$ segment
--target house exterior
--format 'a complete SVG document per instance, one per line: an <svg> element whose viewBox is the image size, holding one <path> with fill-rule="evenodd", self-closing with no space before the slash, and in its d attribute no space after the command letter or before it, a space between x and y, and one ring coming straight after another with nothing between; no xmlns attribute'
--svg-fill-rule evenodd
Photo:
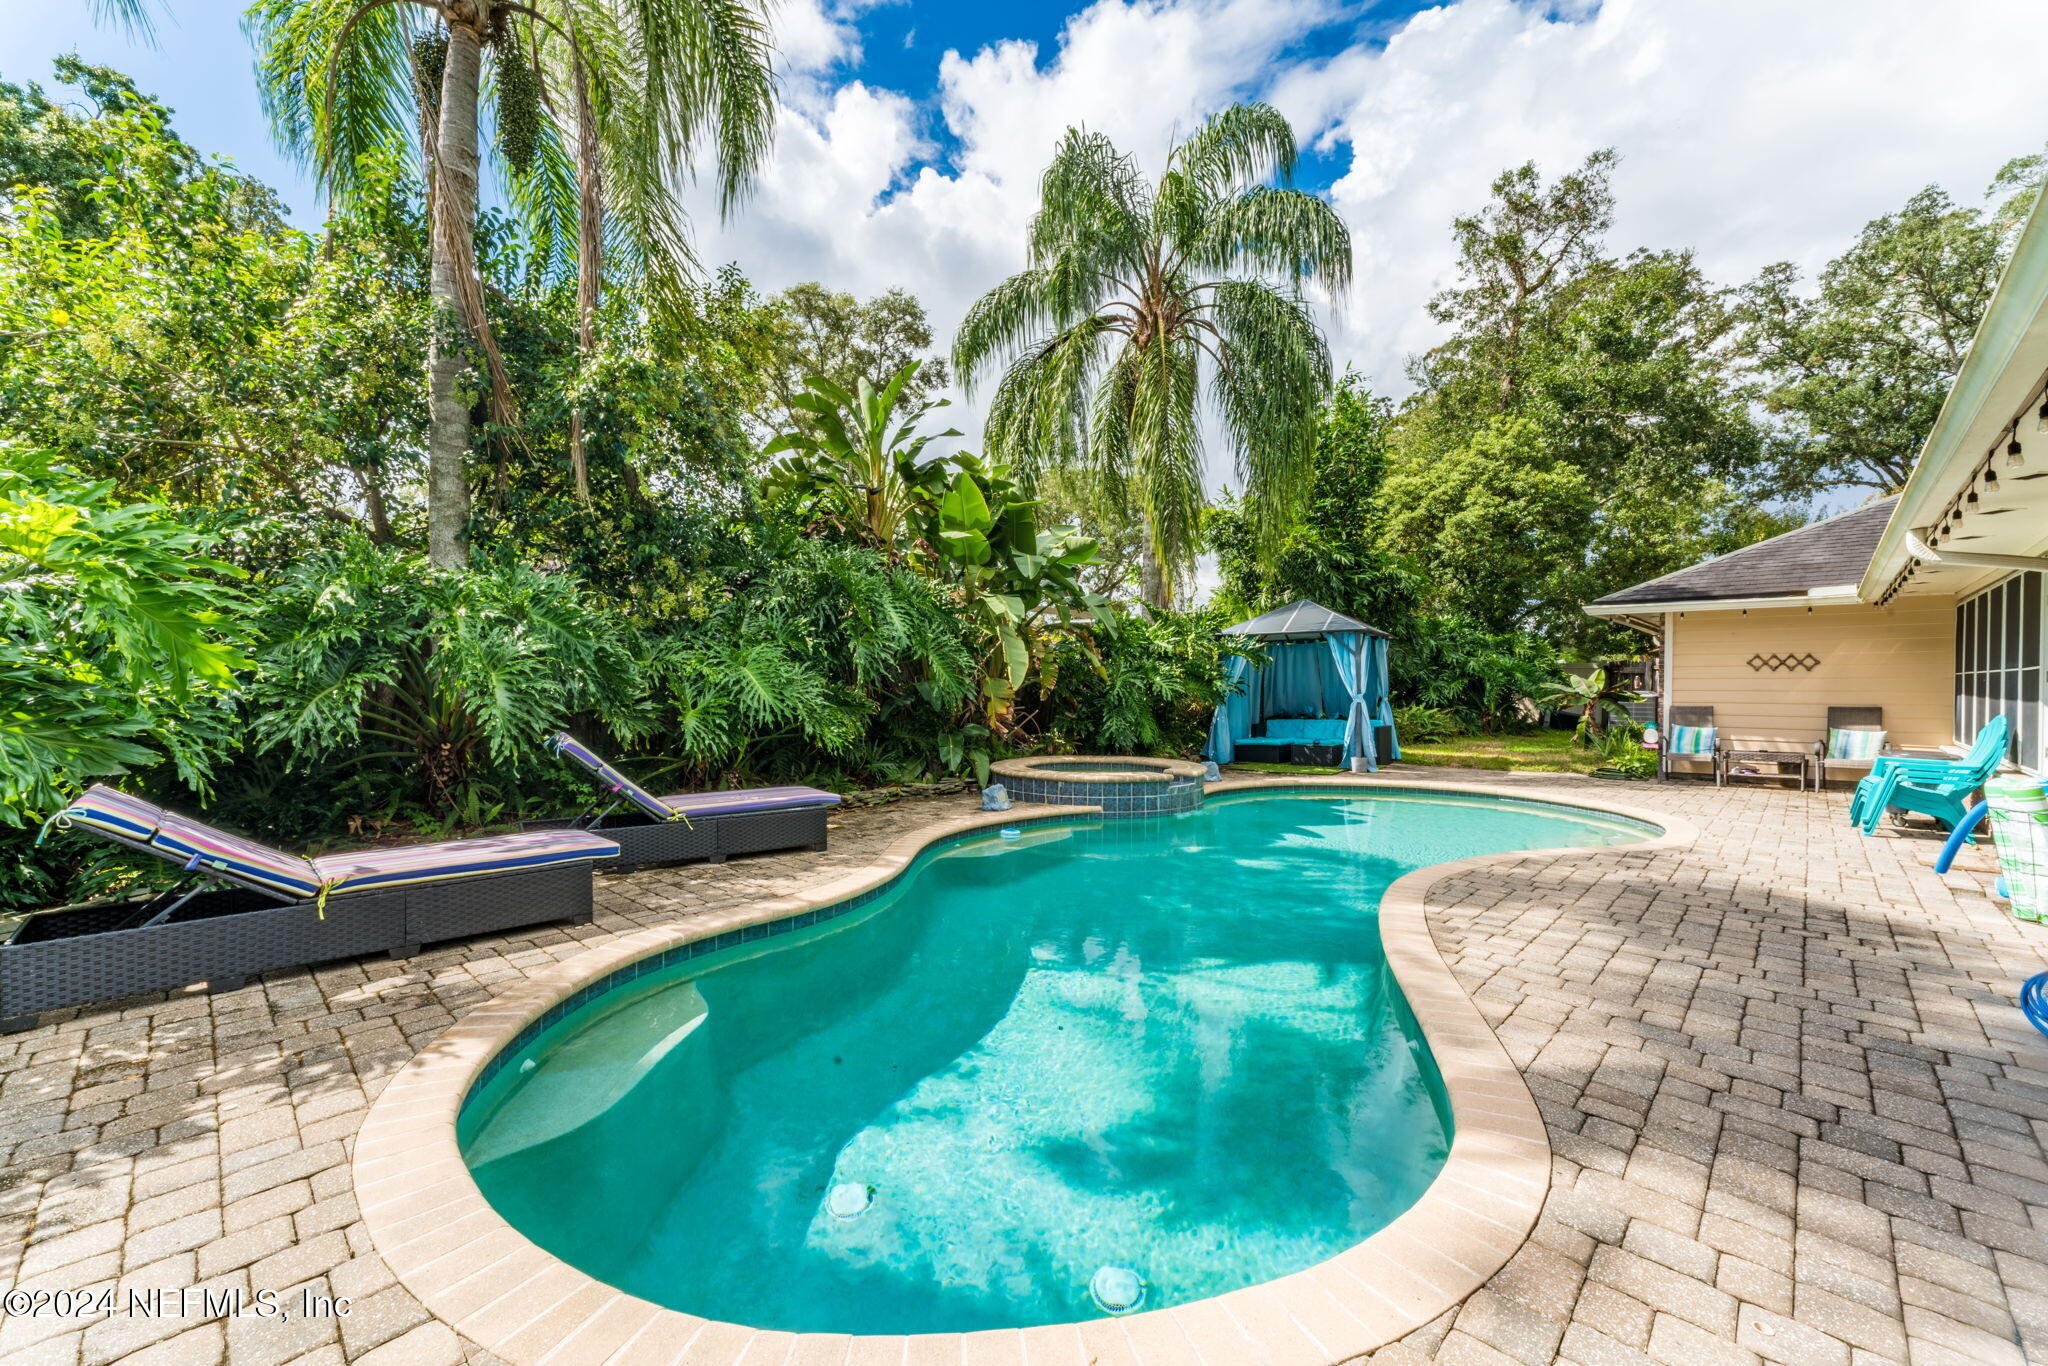
<svg viewBox="0 0 2048 1366"><path fill-rule="evenodd" d="M2029 772L2048 772L2048 650L2048 590L2042 582L2048 567L2048 215L2036 205L1908 483L1898 494L1588 603L1586 612L1635 627L1656 642L1657 714L1668 722L1671 706L1708 705L1724 738L1802 746L1824 738L1827 707L1882 707L1891 745L1945 749L1966 744L1990 715L2003 712L2013 722L2013 762Z"/></svg>

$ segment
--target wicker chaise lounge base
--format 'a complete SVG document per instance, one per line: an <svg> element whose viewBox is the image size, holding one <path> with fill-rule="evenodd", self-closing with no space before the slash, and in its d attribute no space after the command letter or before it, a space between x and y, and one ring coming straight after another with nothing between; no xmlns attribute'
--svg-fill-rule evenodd
<svg viewBox="0 0 2048 1366"><path fill-rule="evenodd" d="M616 855L612 842L576 831L459 841L306 861L238 839L104 788L95 788L58 817L59 822L180 863L193 877L238 884L221 890L172 890L155 898L66 909L28 917L0 950L0 1034L29 1028L39 1012L205 982L211 990L233 989L255 974L376 952L403 957L425 944L553 921L589 922L593 907L591 868L596 860Z"/></svg>
<svg viewBox="0 0 2048 1366"><path fill-rule="evenodd" d="M691 816L687 824L680 821L656 821L637 812L611 814L582 827L619 845L618 859L597 865L608 872L623 873L644 866L695 860L722 862L730 855L797 849L824 850L827 844L827 805L744 813L721 816ZM523 821L522 830L540 830L577 828L567 820Z"/></svg>
<svg viewBox="0 0 2048 1366"><path fill-rule="evenodd" d="M568 820L526 821L524 830L586 829L616 843L620 851L616 862L598 865L608 871L625 872L642 866L693 860L721 862L730 855L797 849L825 850L828 841L827 816L841 798L818 788L792 786L656 796L624 776L616 768L564 733L555 737L554 745L564 758L587 770L613 798L615 808Z"/></svg>

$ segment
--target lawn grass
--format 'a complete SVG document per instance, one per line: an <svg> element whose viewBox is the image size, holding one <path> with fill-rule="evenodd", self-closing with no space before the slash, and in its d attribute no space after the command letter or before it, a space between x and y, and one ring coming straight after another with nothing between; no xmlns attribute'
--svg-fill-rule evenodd
<svg viewBox="0 0 2048 1366"><path fill-rule="evenodd" d="M1605 761L1599 751L1573 747L1569 730L1544 730L1520 735L1471 734L1434 742L1401 742L1402 762L1425 766L1438 766L1505 771L1588 774L1603 766ZM1249 762L1230 764L1233 771L1293 776L1326 776L1345 771L1335 767Z"/></svg>
<svg viewBox="0 0 2048 1366"><path fill-rule="evenodd" d="M1527 772L1588 774L1606 762L1599 751L1572 746L1570 731L1544 730L1525 734L1471 734L1429 743L1401 741L1403 761L1424 765Z"/></svg>

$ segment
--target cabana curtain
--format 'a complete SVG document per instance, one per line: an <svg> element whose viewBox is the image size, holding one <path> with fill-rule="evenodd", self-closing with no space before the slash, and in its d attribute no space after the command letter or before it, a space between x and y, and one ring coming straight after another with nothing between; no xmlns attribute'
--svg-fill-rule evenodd
<svg viewBox="0 0 2048 1366"><path fill-rule="evenodd" d="M1366 638L1358 633L1337 633L1327 637L1331 658L1335 661L1338 686L1348 695L1342 756L1345 761L1362 754L1368 756L1368 768L1377 767L1369 742L1371 717L1367 701L1369 689Z"/></svg>
<svg viewBox="0 0 2048 1366"><path fill-rule="evenodd" d="M1233 734L1249 734L1250 719L1256 700L1251 689L1250 661L1242 655L1233 655L1226 660L1224 678L1228 694L1217 710L1209 732L1208 756L1220 764L1232 762L1235 754Z"/></svg>

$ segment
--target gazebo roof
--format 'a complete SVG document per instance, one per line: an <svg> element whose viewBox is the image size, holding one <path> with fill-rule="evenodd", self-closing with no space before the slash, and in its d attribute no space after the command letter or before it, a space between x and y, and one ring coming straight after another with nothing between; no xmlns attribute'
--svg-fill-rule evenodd
<svg viewBox="0 0 2048 1366"><path fill-rule="evenodd" d="M1306 639L1336 633L1357 632L1388 639L1388 633L1305 599L1270 611L1252 619L1225 628L1222 634L1276 640Z"/></svg>

